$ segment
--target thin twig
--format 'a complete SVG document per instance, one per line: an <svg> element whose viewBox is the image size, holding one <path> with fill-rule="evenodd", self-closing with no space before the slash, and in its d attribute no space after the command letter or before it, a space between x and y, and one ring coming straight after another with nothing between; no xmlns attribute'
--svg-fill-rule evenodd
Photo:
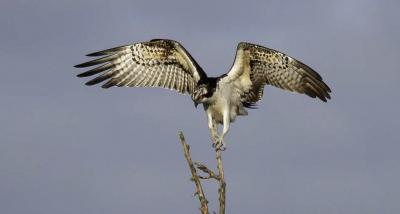
<svg viewBox="0 0 400 214"><path fill-rule="evenodd" d="M216 151L216 157L218 164L219 173L218 178L219 184L220 182L219 197L220 205L219 214L225 214L225 210L226 194L226 184L224 178L224 174L222 161L221 154L221 150L219 147ZM213 125L213 129L218 133L218 125L214 119Z"/></svg>
<svg viewBox="0 0 400 214"><path fill-rule="evenodd" d="M219 214L225 214L225 210L226 192L226 184L224 178L224 174L221 155L221 151L219 148L216 153L217 153L217 157L216 158L218 163L219 175L218 174L219 179L218 179L220 184L219 195L220 207Z"/></svg>
<svg viewBox="0 0 400 214"><path fill-rule="evenodd" d="M217 175L212 171L202 164L196 163L197 162L193 163L197 166L197 168L210 175L205 177L200 176L200 178L205 179L213 178L219 180L219 175Z"/></svg>
<svg viewBox="0 0 400 214"><path fill-rule="evenodd" d="M199 208L203 214L209 214L208 209L208 202L205 197L200 181L199 176L198 176L195 168L191 159L189 151L190 148L191 147L187 145L184 137L182 132L179 133L179 135L182 143L183 149L184 147L185 156L188 162L192 175L192 176L191 180L195 182L197 188L197 194L199 198L201 205L201 207ZM195 196L196 194L196 193L194 194Z"/></svg>

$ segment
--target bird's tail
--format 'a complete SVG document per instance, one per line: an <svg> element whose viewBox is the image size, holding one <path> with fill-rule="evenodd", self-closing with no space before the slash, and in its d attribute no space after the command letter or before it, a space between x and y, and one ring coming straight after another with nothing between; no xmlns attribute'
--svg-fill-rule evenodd
<svg viewBox="0 0 400 214"><path fill-rule="evenodd" d="M257 104L256 103L246 102L241 102L243 103L243 107L251 109L258 109L257 106Z"/></svg>

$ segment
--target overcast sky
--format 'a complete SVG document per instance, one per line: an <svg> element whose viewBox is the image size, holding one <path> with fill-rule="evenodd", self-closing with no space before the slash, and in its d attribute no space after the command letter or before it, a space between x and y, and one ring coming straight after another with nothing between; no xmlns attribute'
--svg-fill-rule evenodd
<svg viewBox="0 0 400 214"><path fill-rule="evenodd" d="M66 1L42 0L32 1L2 0L0 8L0 101L0 214L56 214L198 213L199 201L191 196L196 191L177 133L182 130L191 148L192 159L216 170L216 162L205 113L202 107L195 109L189 96L183 96L173 91L155 88L113 88L105 90L97 86L88 87L83 84L89 80L75 77L84 70L72 66L90 60L85 54L122 45L146 41L155 38L167 38L179 41L191 54L210 76L218 76L228 71L233 63L237 44L243 41L254 43L284 52L315 69L332 89L332 99L328 103L268 86L257 110L249 110L248 117L238 117L225 138L228 147L223 156L227 188L227 213L366 214L396 214L400 212L400 103L399 86L400 26L400 1L281 1L189 1L114 0ZM211 212L218 210L217 181L207 180L203 184Z"/></svg>

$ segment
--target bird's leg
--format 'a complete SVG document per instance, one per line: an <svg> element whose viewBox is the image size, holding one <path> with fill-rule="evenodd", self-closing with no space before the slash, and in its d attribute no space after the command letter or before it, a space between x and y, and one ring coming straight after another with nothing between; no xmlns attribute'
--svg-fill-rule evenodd
<svg viewBox="0 0 400 214"><path fill-rule="evenodd" d="M213 142L216 142L219 137L218 130L218 125L216 121L214 119L213 124L213 129L214 137Z"/></svg>
<svg viewBox="0 0 400 214"><path fill-rule="evenodd" d="M223 130L221 134L218 139L217 139L213 145L216 149L216 150L221 149L222 151L226 150L226 144L224 140L224 137L227 132L228 132L230 123L229 111L223 113Z"/></svg>
<svg viewBox="0 0 400 214"><path fill-rule="evenodd" d="M211 114L207 114L208 124L209 128L211 132L211 138L213 142L217 142L216 141L219 137L218 133L218 129L217 124L216 124L214 119L212 118ZM216 125L216 129L214 128Z"/></svg>

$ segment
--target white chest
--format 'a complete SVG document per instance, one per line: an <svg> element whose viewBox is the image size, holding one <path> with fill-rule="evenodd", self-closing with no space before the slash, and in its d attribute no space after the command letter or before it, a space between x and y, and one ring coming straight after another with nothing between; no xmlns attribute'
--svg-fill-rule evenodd
<svg viewBox="0 0 400 214"><path fill-rule="evenodd" d="M240 96L236 91L233 86L228 85L228 87L222 87L216 92L215 93L215 98L213 103L212 104L208 104L204 103L203 105L206 112L208 114L212 115L213 119L218 123L223 123L223 117L224 113L230 117L230 122L234 122L236 118L238 109L242 107L242 104L240 100Z"/></svg>

